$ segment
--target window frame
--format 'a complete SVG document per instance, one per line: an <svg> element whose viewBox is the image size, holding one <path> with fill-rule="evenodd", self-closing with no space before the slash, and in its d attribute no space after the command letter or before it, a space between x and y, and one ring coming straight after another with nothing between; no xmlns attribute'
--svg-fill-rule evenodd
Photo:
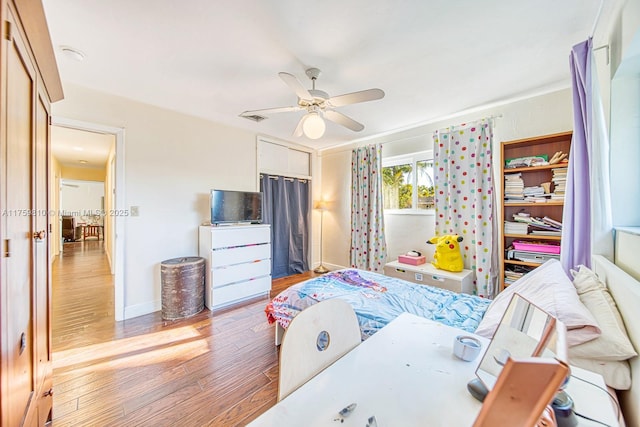
<svg viewBox="0 0 640 427"><path fill-rule="evenodd" d="M382 159L382 168L410 164L412 167L412 182L410 183L412 186L412 208L408 209L383 209L384 214L401 215L435 215L435 208L423 209L418 209L418 188L417 181L418 177L417 170L417 163L423 161L434 163L434 153L432 149L424 151L401 155L387 157ZM435 180L434 173L431 177Z"/></svg>

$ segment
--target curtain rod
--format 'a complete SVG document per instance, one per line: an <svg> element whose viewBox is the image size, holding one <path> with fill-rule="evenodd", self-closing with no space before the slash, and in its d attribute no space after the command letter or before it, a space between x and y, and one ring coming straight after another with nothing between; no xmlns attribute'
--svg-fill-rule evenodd
<svg viewBox="0 0 640 427"><path fill-rule="evenodd" d="M424 137L431 137L434 131L431 132L429 132L422 134L411 136L405 137L400 139L396 139L382 142L379 144L383 145L391 143L395 143L401 141L403 141L415 138ZM480 120L487 119L492 120L503 117L503 116L502 112L500 114L483 117L479 119L474 119L476 120ZM456 126L460 126L458 125L452 125L448 127ZM473 120L465 122L468 123Z"/></svg>
<svg viewBox="0 0 640 427"><path fill-rule="evenodd" d="M601 0L600 5L593 24L590 34L589 38L593 38L603 9L604 4L604 0Z"/></svg>
<svg viewBox="0 0 640 427"><path fill-rule="evenodd" d="M446 129L460 126L465 125L471 122L475 121L490 120L494 121L493 127L495 128L496 127L495 123L495 119L502 118L503 114L501 112L501 114L486 116L478 119L470 120L456 125L452 125L445 128L448 128ZM439 129L435 131L434 132L434 133L438 131L439 131Z"/></svg>
<svg viewBox="0 0 640 427"><path fill-rule="evenodd" d="M300 182L304 184L305 184L309 181L307 179L282 176L272 175L265 175L270 179L277 180L280 178L283 178L283 180L293 182L294 180L298 180ZM264 178L265 174L260 173L260 178Z"/></svg>

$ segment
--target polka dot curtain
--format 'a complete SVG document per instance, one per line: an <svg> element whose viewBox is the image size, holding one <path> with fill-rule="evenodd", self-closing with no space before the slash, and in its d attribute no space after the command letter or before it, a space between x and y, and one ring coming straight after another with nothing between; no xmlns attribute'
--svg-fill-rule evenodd
<svg viewBox="0 0 640 427"><path fill-rule="evenodd" d="M386 242L384 232L383 202L382 183L381 144L357 148L352 151L351 238L350 259L351 267L372 271L382 272L387 256Z"/></svg>
<svg viewBox="0 0 640 427"><path fill-rule="evenodd" d="M490 118L476 122L439 130L434 133L434 165L436 222L435 227L437 235L455 234L463 237L460 247L466 269L472 269L475 274L475 294L489 298L495 296L498 265L497 254L498 245L492 165L492 146L493 138Z"/></svg>

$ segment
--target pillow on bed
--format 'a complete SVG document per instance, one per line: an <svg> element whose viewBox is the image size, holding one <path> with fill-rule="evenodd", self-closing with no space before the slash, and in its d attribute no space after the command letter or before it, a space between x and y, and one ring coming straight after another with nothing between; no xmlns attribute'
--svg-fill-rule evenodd
<svg viewBox="0 0 640 427"><path fill-rule="evenodd" d="M602 333L597 339L569 348L569 357L587 358L608 361L618 361L628 359L637 355L628 337L623 321L615 303L606 286L599 279L597 275L585 266L580 266L578 272L572 271L574 278L573 283L581 301L593 315L601 329Z"/></svg>
<svg viewBox="0 0 640 427"><path fill-rule="evenodd" d="M519 279L509 286L496 297L487 310L478 328L474 333L491 339L514 293L518 294L560 320L567 326L567 341L569 346L577 345L595 339L600 335L601 331L593 316L585 306L581 303L575 288L557 260L549 260L531 272Z"/></svg>
<svg viewBox="0 0 640 427"><path fill-rule="evenodd" d="M631 373L628 361L609 361L569 357L569 361L570 365L576 366L602 375L606 385L618 390L628 390L631 386Z"/></svg>

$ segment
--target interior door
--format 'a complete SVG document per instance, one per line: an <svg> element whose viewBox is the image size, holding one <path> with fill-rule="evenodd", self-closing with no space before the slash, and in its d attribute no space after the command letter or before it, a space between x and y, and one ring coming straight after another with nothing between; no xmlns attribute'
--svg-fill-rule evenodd
<svg viewBox="0 0 640 427"><path fill-rule="evenodd" d="M49 184L49 151L50 143L48 102L39 95L36 107L36 121L35 146L33 158L33 199L35 207L32 218L33 226L33 272L35 308L34 312L35 332L35 364L36 368L35 389L41 391L37 397L38 415L38 425L42 426L50 419L51 415L47 409L52 407L52 368L51 357L52 353L51 344L51 308L50 267L50 221L56 217L50 217L48 208Z"/></svg>
<svg viewBox="0 0 640 427"><path fill-rule="evenodd" d="M27 409L31 404L34 393L34 368L32 293L32 213L33 207L32 196L32 158L31 154L33 133L34 83L34 71L23 54L26 51L15 31L11 34L7 50L6 97L6 126L5 201L3 214L5 246L5 253L3 257L3 270L6 274L4 284L6 288L5 316L7 339L7 369L6 376L9 400L6 414L8 425L21 425Z"/></svg>

